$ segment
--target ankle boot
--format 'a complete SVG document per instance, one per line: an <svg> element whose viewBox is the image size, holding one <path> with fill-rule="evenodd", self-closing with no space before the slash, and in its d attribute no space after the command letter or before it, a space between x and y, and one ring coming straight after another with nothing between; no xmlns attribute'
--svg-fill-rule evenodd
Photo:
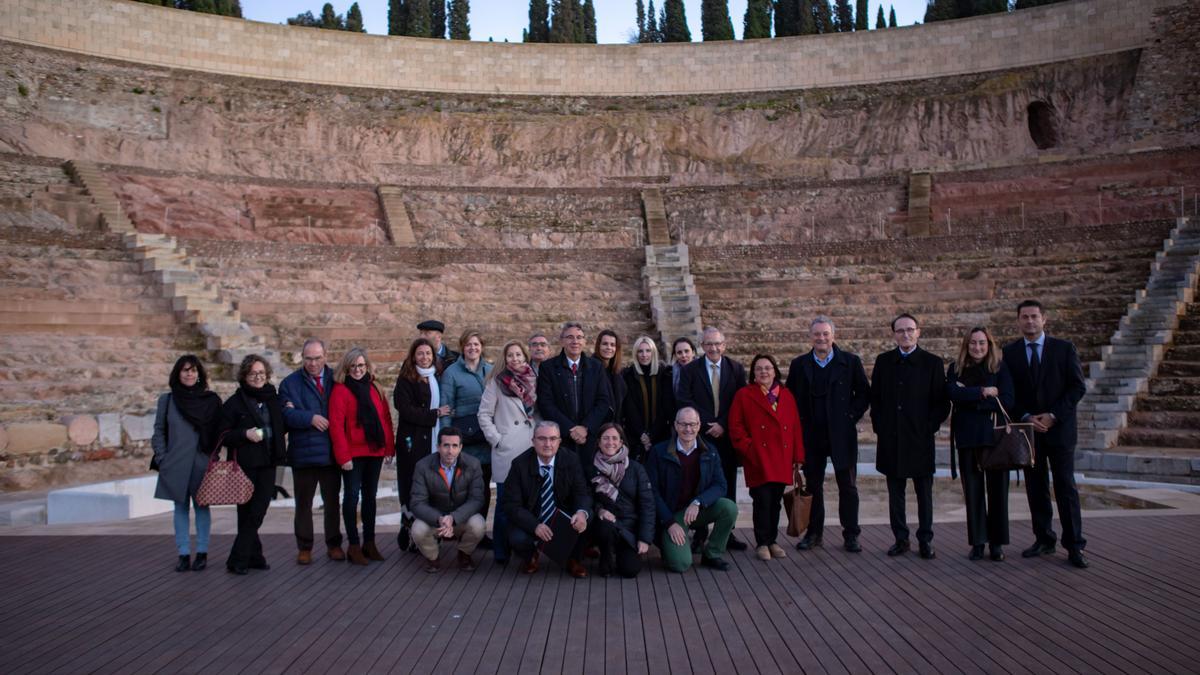
<svg viewBox="0 0 1200 675"><path fill-rule="evenodd" d="M363 543L362 551L368 559L375 561L383 561L386 559L379 551L374 541L368 541Z"/></svg>
<svg viewBox="0 0 1200 675"><path fill-rule="evenodd" d="M178 555L178 562L175 568L175 572L183 572L191 570L191 561L189 555Z"/></svg>
<svg viewBox="0 0 1200 675"><path fill-rule="evenodd" d="M347 552L347 559L353 564L366 566L368 563L368 559L364 555L362 548L358 545L349 545Z"/></svg>
<svg viewBox="0 0 1200 675"><path fill-rule="evenodd" d="M207 552L201 552L197 553L191 567L192 571L201 571L205 569L207 565Z"/></svg>

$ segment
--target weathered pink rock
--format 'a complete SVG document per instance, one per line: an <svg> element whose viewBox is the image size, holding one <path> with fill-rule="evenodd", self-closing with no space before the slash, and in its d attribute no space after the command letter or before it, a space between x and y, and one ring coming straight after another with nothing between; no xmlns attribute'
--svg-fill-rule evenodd
<svg viewBox="0 0 1200 675"><path fill-rule="evenodd" d="M68 443L67 427L61 424L49 422L18 422L7 425L8 439L8 447L7 452L11 454L36 454L63 447Z"/></svg>
<svg viewBox="0 0 1200 675"><path fill-rule="evenodd" d="M8 433L4 425L0 425L0 453L2 453L7 449L9 441L8 437Z"/></svg>
<svg viewBox="0 0 1200 675"><path fill-rule="evenodd" d="M66 426L69 440L74 444L80 446L87 446L95 442L99 435L99 426L96 417L88 415L76 415L72 416L66 416L61 419L62 424Z"/></svg>

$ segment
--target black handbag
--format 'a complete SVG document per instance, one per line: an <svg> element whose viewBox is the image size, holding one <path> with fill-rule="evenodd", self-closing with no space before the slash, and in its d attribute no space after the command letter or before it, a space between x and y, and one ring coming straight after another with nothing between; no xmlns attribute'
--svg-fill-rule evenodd
<svg viewBox="0 0 1200 675"><path fill-rule="evenodd" d="M458 429L462 434L462 442L464 446L468 445L485 443L486 439L479 425L478 419L478 415L469 415L465 416L451 418L451 425Z"/></svg>
<svg viewBox="0 0 1200 675"><path fill-rule="evenodd" d="M980 470L1009 470L1031 468L1034 464L1035 432L1033 423L1013 422L997 398L997 404L1004 418L1004 423L1000 424L998 419L994 428L995 442L991 447L978 448L976 455L976 462Z"/></svg>

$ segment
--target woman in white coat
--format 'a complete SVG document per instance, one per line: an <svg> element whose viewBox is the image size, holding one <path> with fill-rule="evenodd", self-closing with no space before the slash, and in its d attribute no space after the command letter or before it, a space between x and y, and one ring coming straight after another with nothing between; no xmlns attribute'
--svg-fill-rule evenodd
<svg viewBox="0 0 1200 675"><path fill-rule="evenodd" d="M503 486L513 460L532 446L533 429L536 423L536 375L528 362L528 353L524 344L518 341L510 341L503 348L504 366L494 371L485 388L479 405L478 418L480 428L492 449L492 477L496 484L496 504L501 503ZM493 534L493 550L495 561L502 564L508 560L509 551L506 519L501 508L494 511Z"/></svg>

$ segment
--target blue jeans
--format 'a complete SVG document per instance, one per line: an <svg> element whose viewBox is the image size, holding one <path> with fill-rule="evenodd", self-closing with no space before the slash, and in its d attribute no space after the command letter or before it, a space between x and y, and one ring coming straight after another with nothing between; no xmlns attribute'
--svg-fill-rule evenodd
<svg viewBox="0 0 1200 675"><path fill-rule="evenodd" d="M501 507L503 495L503 484L499 482L496 486L496 501L497 507L493 513L493 533L492 538L494 559L498 562L504 562L509 558L510 550L508 539L508 519Z"/></svg>
<svg viewBox="0 0 1200 675"><path fill-rule="evenodd" d="M174 529L175 541L179 555L190 555L189 512L189 502L174 502ZM209 546L211 526L211 515L209 507L196 504L193 496L191 501L195 508L196 515L195 519L196 523L197 553L207 553Z"/></svg>
<svg viewBox="0 0 1200 675"><path fill-rule="evenodd" d="M360 545L357 517L358 503L360 492L362 497L361 516L363 542L373 542L375 537L376 495L383 462L383 457L354 457L352 461L353 468L349 471L343 471L343 491L344 495L342 507L343 518L349 544L355 546Z"/></svg>

